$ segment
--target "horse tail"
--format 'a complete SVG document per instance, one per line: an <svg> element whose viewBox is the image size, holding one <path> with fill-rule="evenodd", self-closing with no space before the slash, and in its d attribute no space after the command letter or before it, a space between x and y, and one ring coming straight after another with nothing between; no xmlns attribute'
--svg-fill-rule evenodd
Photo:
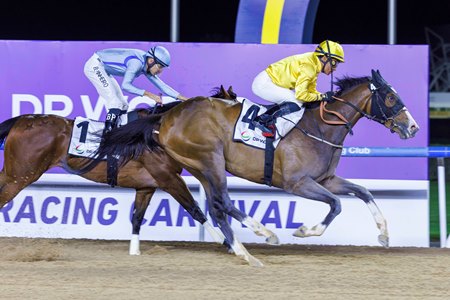
<svg viewBox="0 0 450 300"><path fill-rule="evenodd" d="M12 118L5 121L0 124L0 145L1 145L5 142L6 138L14 125L15 125L16 121L21 117L19 116Z"/></svg>
<svg viewBox="0 0 450 300"><path fill-rule="evenodd" d="M120 156L120 166L122 166L132 159L135 159L142 155L145 150L153 151L161 147L153 137L153 131L159 126L162 115L158 114L159 115L151 115L145 118L136 120L113 130L105 135L98 149L91 155L92 159L86 162L77 172L84 173L89 172L103 160L106 156Z"/></svg>

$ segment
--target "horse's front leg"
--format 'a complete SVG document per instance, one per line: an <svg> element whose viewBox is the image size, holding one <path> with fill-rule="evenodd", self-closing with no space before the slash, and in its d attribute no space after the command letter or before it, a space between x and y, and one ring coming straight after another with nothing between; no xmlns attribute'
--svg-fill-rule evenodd
<svg viewBox="0 0 450 300"><path fill-rule="evenodd" d="M380 231L380 236L379 234L378 239L381 245L387 248L389 245L389 237L386 220L378 207L375 202L373 196L366 188L359 185L353 183L347 180L337 176L333 176L322 183L324 187L330 191L335 194L344 195L353 195L363 200L367 205Z"/></svg>
<svg viewBox="0 0 450 300"><path fill-rule="evenodd" d="M297 182L290 186L286 186L284 190L291 192L296 195L312 200L323 202L329 204L330 208L330 211L322 222L314 226L310 229L304 225L300 227L295 231L293 235L299 237L319 236L322 235L328 226L341 211L341 206L340 199L325 188L313 180L312 178L305 176Z"/></svg>

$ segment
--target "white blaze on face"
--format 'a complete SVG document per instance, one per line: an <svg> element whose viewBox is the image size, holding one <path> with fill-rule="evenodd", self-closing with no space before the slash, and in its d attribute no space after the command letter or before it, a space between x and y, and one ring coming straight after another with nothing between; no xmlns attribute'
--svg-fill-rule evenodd
<svg viewBox="0 0 450 300"><path fill-rule="evenodd" d="M405 112L407 116L409 121L408 126L408 133L412 136L420 129L419 126L412 116L407 109Z"/></svg>

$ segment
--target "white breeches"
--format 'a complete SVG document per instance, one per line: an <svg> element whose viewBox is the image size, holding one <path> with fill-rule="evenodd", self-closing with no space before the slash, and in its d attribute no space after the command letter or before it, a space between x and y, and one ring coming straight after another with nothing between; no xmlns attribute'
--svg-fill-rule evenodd
<svg viewBox="0 0 450 300"><path fill-rule="evenodd" d="M257 75L254 80L252 84L252 90L254 94L261 98L270 102L277 103L286 102L284 101L294 102L298 104L299 101L296 99L294 90L292 90L278 86L272 82L271 78L268 75L266 71L263 71Z"/></svg>
<svg viewBox="0 0 450 300"><path fill-rule="evenodd" d="M86 63L84 67L84 72L86 76L91 82L94 86L101 97L105 99L107 109L117 108L121 110L128 110L128 104L124 97L121 89L118 83L115 78L110 75L108 75L104 68L103 63L99 59L98 55L94 54Z"/></svg>

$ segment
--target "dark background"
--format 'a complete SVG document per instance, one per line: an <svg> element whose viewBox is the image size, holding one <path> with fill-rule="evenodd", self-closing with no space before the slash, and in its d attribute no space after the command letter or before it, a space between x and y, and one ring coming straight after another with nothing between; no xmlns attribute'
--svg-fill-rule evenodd
<svg viewBox="0 0 450 300"><path fill-rule="evenodd" d="M3 0L0 6L0 39L61 40L149 41L170 41L170 0L124 1L111 0L107 1L20 1ZM346 44L386 44L388 40L388 19L387 14L388 0L365 1L361 0L320 0L316 18L313 36L313 43L318 43L327 38ZM239 0L180 0L180 42L234 42L234 34ZM445 0L412 1L408 0L397 0L397 44L426 44L424 26L433 27L450 23L450 1Z"/></svg>

